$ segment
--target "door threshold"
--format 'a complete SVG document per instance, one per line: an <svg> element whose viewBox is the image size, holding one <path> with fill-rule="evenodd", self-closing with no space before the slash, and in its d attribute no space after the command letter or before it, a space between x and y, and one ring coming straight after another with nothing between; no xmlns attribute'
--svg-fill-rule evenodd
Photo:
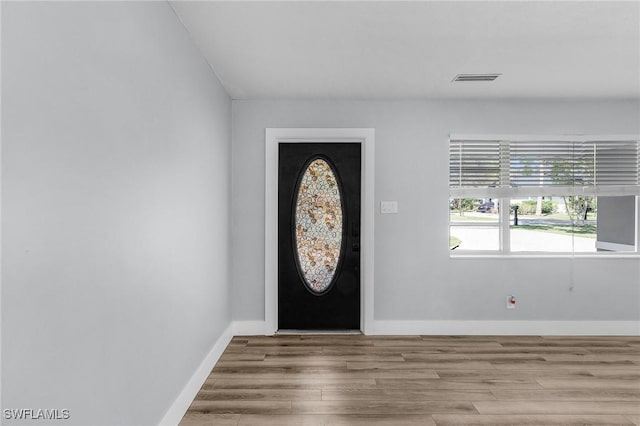
<svg viewBox="0 0 640 426"><path fill-rule="evenodd" d="M302 334L307 335L362 335L361 330L351 330L347 329L343 330L315 330L293 329L281 329L275 332L276 335L298 335Z"/></svg>

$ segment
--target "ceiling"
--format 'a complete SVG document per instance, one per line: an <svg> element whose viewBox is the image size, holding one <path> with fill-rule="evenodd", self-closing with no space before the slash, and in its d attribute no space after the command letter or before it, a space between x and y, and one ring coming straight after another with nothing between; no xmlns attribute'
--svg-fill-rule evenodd
<svg viewBox="0 0 640 426"><path fill-rule="evenodd" d="M230 2L172 1L172 6L232 98L243 99L533 99L540 98L583 99L587 98L640 99L640 2L575 2L532 1L528 2L461 2L341 1L313 2ZM502 73L494 82L451 82L458 73Z"/></svg>

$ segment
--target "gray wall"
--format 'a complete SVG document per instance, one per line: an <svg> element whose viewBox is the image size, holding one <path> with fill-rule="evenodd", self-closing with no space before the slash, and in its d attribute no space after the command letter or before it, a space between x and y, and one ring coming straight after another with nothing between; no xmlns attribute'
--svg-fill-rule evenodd
<svg viewBox="0 0 640 426"><path fill-rule="evenodd" d="M69 408L71 420L58 423L84 425L94 424L133 425L157 424L230 321L230 269L229 244L231 102L168 4L155 2L2 3L2 408Z"/></svg>
<svg viewBox="0 0 640 426"><path fill-rule="evenodd" d="M580 133L639 133L640 104L636 102L467 102L460 101L367 102L233 101L233 196L233 315L235 320L264 320L264 129L268 127L372 127L376 130L375 222L375 294L374 319L386 320L640 320L640 262L636 259L516 259L512 258L450 259L448 248L448 134L453 133L530 133L553 134ZM398 200L399 215L379 215L379 203L383 200ZM505 309L505 296L512 293L518 295L518 308L512 312Z"/></svg>
<svg viewBox="0 0 640 426"><path fill-rule="evenodd" d="M636 211L636 197L632 196L612 197L604 197L600 196L598 200L597 233L597 237L598 241L634 246L636 234L630 231L635 229Z"/></svg>

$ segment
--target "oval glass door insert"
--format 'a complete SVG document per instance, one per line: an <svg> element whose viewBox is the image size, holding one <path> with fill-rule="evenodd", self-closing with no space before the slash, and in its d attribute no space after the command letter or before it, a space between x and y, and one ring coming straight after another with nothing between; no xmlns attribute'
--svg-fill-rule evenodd
<svg viewBox="0 0 640 426"><path fill-rule="evenodd" d="M328 290L333 281L339 263L341 251L343 228L342 199L336 176L330 165L324 159L314 159L305 170L299 185L296 197L295 214L295 247L297 263L305 284L312 293L321 294Z"/></svg>

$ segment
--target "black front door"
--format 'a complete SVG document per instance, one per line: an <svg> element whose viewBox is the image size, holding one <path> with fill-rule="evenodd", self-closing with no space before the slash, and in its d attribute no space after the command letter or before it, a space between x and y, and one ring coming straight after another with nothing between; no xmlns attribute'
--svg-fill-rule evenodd
<svg viewBox="0 0 640 426"><path fill-rule="evenodd" d="M320 330L360 329L360 245L361 145L357 143L279 143L278 242L278 329Z"/></svg>

